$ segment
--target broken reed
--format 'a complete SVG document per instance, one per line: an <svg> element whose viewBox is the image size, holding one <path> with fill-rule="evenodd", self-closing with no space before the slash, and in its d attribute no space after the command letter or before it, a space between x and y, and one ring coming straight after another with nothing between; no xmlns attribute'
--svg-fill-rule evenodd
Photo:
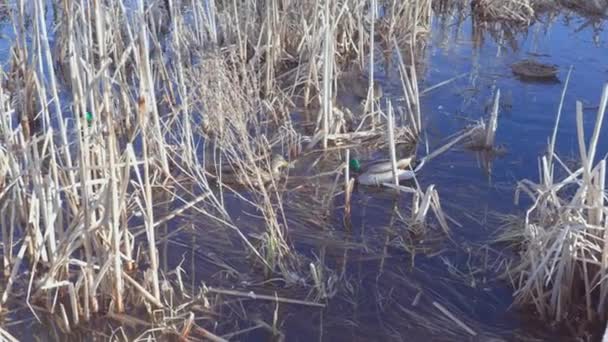
<svg viewBox="0 0 608 342"><path fill-rule="evenodd" d="M167 309L171 305L162 286L157 244L161 237L157 228L188 209L237 234L245 247L270 272L288 273L293 266L286 257L294 253L286 241L286 224L277 183L259 188L261 174L273 149L291 150L294 133L286 106L296 88L323 94L324 107L332 100L333 81L343 60L335 60L336 51L362 61L373 46L374 32L368 31L367 1L326 1L318 5L309 2L267 1L188 3L176 0L148 4L143 1L53 1L54 22L47 22L45 2L37 0L29 7L26 0L18 0L11 8L11 18L16 38L12 44L11 67L0 88L0 211L3 247L3 269L7 278L1 300L3 306L10 305L16 286L28 287L27 302L54 315L66 331L100 311L118 314L143 301L150 310ZM260 250L232 220L224 205L223 191L213 192L207 177L208 163L197 148L200 137L206 137L205 145L218 147L204 152L218 156L211 161L228 160L254 194L252 201L263 214L267 231ZM391 28L415 41L417 25L426 26L430 20L430 1L401 3L392 1ZM174 198L174 206L163 218L155 214L158 198ZM169 311L185 323L182 332L191 331L192 312ZM333 131L332 111L324 109L324 137ZM406 82L411 103L417 104L416 79ZM288 84L282 83L284 74L296 75ZM419 110L412 105L409 111L417 111L416 127L420 127ZM47 28L58 27L51 41ZM149 262L144 274L136 267ZM322 72L316 66L322 61Z"/></svg>

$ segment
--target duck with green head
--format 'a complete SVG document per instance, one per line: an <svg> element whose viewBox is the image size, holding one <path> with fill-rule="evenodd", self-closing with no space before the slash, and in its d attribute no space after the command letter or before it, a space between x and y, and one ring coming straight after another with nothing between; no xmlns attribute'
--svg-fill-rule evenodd
<svg viewBox="0 0 608 342"><path fill-rule="evenodd" d="M357 182L364 185L380 185L384 183L390 183L393 179L393 168L391 160L382 160L370 162L363 165L362 166L359 160L354 158L349 161L349 166L356 174ZM421 169L424 163L424 159L412 170L414 156L409 156L404 158L397 160L397 175L399 180L405 180L414 178L415 174Z"/></svg>

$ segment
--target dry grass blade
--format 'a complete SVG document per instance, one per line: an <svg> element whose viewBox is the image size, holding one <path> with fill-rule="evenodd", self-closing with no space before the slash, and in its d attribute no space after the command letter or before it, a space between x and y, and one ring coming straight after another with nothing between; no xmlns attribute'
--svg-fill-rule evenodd
<svg viewBox="0 0 608 342"><path fill-rule="evenodd" d="M296 304L321 308L325 307L325 304L306 301L287 298L284 298L273 296L257 294L253 292L243 292L231 290L218 289L214 288L206 288L208 292L221 294L241 297L253 299L253 300L260 299L269 301L284 302L282 303Z"/></svg>
<svg viewBox="0 0 608 342"><path fill-rule="evenodd" d="M436 302L433 302L433 305L444 314L457 324L462 328L468 333L473 336L477 336L477 333L474 331L460 320L456 317L444 307L440 304Z"/></svg>

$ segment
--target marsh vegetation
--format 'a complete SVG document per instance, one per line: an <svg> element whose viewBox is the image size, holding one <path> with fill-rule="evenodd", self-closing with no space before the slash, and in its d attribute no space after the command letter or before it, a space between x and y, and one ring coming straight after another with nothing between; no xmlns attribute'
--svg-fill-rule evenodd
<svg viewBox="0 0 608 342"><path fill-rule="evenodd" d="M2 231L1 334L7 341L45 335L45 339L188 340L393 340L425 338L437 340L548 337L541 329L527 329L501 317L483 321L484 312L505 309L515 300L515 315L539 314L538 327L558 322L556 331L574 331L606 320L608 253L608 228L602 124L608 101L608 85L595 101L593 126L582 101L575 104L577 161L569 164L558 152L559 126L572 102L566 95L576 81L577 69L534 62L532 57L504 68L526 64L551 75L551 82L534 83L557 109L536 139L546 146L526 169L540 172L539 178L511 181L508 191L521 210L506 209L490 198L479 216L484 181L495 178L502 157L519 153L510 143L517 135L500 136L503 119L509 128L509 106L519 108L495 76L487 88L479 66L429 81L434 72L429 57L437 40L471 23L471 45L481 51L487 39L500 51L512 47L540 20L556 21L562 10L587 19L594 34L601 31L606 10L600 2L551 4L535 1L386 1L382 0L266 1L113 0L95 1L10 0L0 5L1 29L8 38L0 53L4 63L0 76L0 227ZM456 91L461 104L484 101L473 116L464 119L456 113L437 119L438 105L447 91ZM462 154L476 157L483 171L483 181L454 181L461 171L440 172L442 163L458 164ZM482 239L470 238L470 226L490 230ZM514 79L519 89L528 80Z"/></svg>

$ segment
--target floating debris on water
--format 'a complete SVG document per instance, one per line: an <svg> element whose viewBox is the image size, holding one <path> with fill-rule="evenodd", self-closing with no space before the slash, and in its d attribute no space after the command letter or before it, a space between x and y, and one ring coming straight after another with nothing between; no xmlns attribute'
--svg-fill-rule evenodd
<svg viewBox="0 0 608 342"><path fill-rule="evenodd" d="M559 70L556 65L546 64L530 59L526 59L515 63L510 66L514 74L520 77L527 79L550 80L557 80L557 74Z"/></svg>

